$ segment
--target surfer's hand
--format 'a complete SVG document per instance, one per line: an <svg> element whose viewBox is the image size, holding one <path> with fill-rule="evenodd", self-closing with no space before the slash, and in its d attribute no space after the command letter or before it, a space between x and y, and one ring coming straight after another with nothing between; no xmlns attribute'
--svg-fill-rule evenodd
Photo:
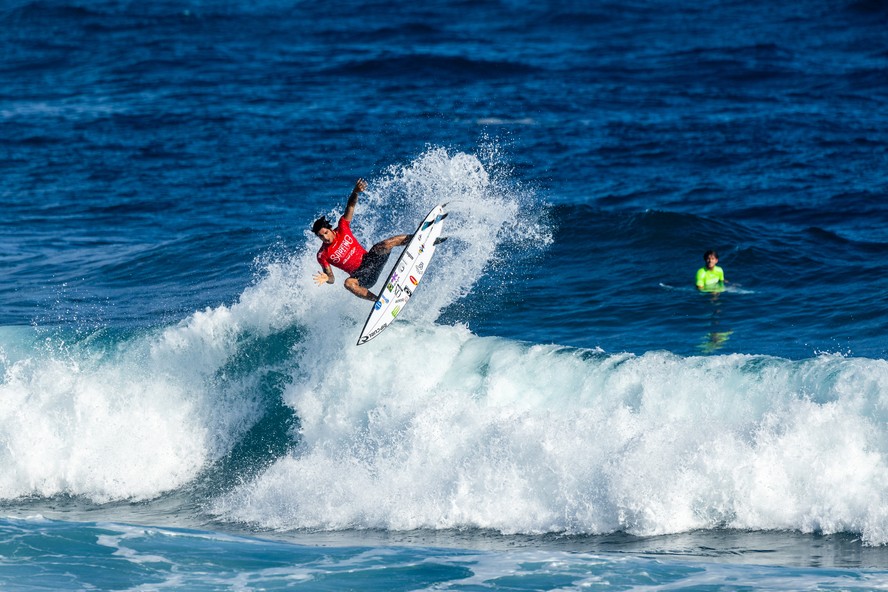
<svg viewBox="0 0 888 592"><path fill-rule="evenodd" d="M355 194L365 191L367 187L367 182L363 178L359 178L356 183L353 192Z"/></svg>
<svg viewBox="0 0 888 592"><path fill-rule="evenodd" d="M327 273L323 272L318 272L313 278L317 286L320 286L325 283L329 282L329 277Z"/></svg>

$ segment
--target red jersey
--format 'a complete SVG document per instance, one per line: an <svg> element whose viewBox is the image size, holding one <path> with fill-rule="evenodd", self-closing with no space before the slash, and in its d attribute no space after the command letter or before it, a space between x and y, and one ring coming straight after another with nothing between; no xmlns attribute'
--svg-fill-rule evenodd
<svg viewBox="0 0 888 592"><path fill-rule="evenodd" d="M366 252L351 231L349 222L341 217L335 230L336 238L332 244L322 245L317 254L317 259L323 269L329 264L339 268L350 274L354 273L359 267Z"/></svg>

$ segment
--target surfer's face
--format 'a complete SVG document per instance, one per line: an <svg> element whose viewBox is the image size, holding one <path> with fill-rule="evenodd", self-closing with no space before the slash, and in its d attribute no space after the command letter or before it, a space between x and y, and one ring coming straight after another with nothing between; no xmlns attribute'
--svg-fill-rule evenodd
<svg viewBox="0 0 888 592"><path fill-rule="evenodd" d="M328 228L322 228L317 232L317 235L321 240L324 244L332 244L335 239L335 232Z"/></svg>
<svg viewBox="0 0 888 592"><path fill-rule="evenodd" d="M708 254L705 259L706 266L709 270L713 269L718 262L718 258L714 255L712 254Z"/></svg>

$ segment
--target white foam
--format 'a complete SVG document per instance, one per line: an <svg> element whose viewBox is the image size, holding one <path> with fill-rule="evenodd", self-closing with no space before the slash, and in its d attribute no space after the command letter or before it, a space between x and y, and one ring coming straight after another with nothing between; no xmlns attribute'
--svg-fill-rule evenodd
<svg viewBox="0 0 888 592"><path fill-rule="evenodd" d="M644 536L718 527L860 533L869 543L885 543L888 468L885 431L888 362L825 356L802 362L741 355L683 358L660 351L638 356L577 351L478 337L461 328L416 328L404 324L392 327L392 340L386 348L348 352L324 365L325 380L295 382L287 397L303 421L303 445L296 455L279 461L258 479L217 502L216 512L228 518L277 529L418 528L490 528L506 533L604 533L620 530ZM399 353L422 364L420 375L411 375L409 365L389 356Z"/></svg>

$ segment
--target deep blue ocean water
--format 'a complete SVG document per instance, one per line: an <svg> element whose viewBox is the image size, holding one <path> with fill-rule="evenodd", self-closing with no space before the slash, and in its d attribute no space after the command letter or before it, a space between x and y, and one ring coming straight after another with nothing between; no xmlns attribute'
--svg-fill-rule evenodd
<svg viewBox="0 0 888 592"><path fill-rule="evenodd" d="M4 0L0 3L0 366L0 588L7 590L221 590L884 589L888 583L888 5L880 0L774 3L719 0L530 3L525 1L379 2ZM357 178L369 181L352 226L365 244L412 229L435 203L448 202L447 236L417 294L393 326L367 346L353 346L370 306L336 286L314 286L316 240L307 229L318 215L337 216ZM717 249L729 284L721 294L698 293L692 282L708 248Z"/></svg>

